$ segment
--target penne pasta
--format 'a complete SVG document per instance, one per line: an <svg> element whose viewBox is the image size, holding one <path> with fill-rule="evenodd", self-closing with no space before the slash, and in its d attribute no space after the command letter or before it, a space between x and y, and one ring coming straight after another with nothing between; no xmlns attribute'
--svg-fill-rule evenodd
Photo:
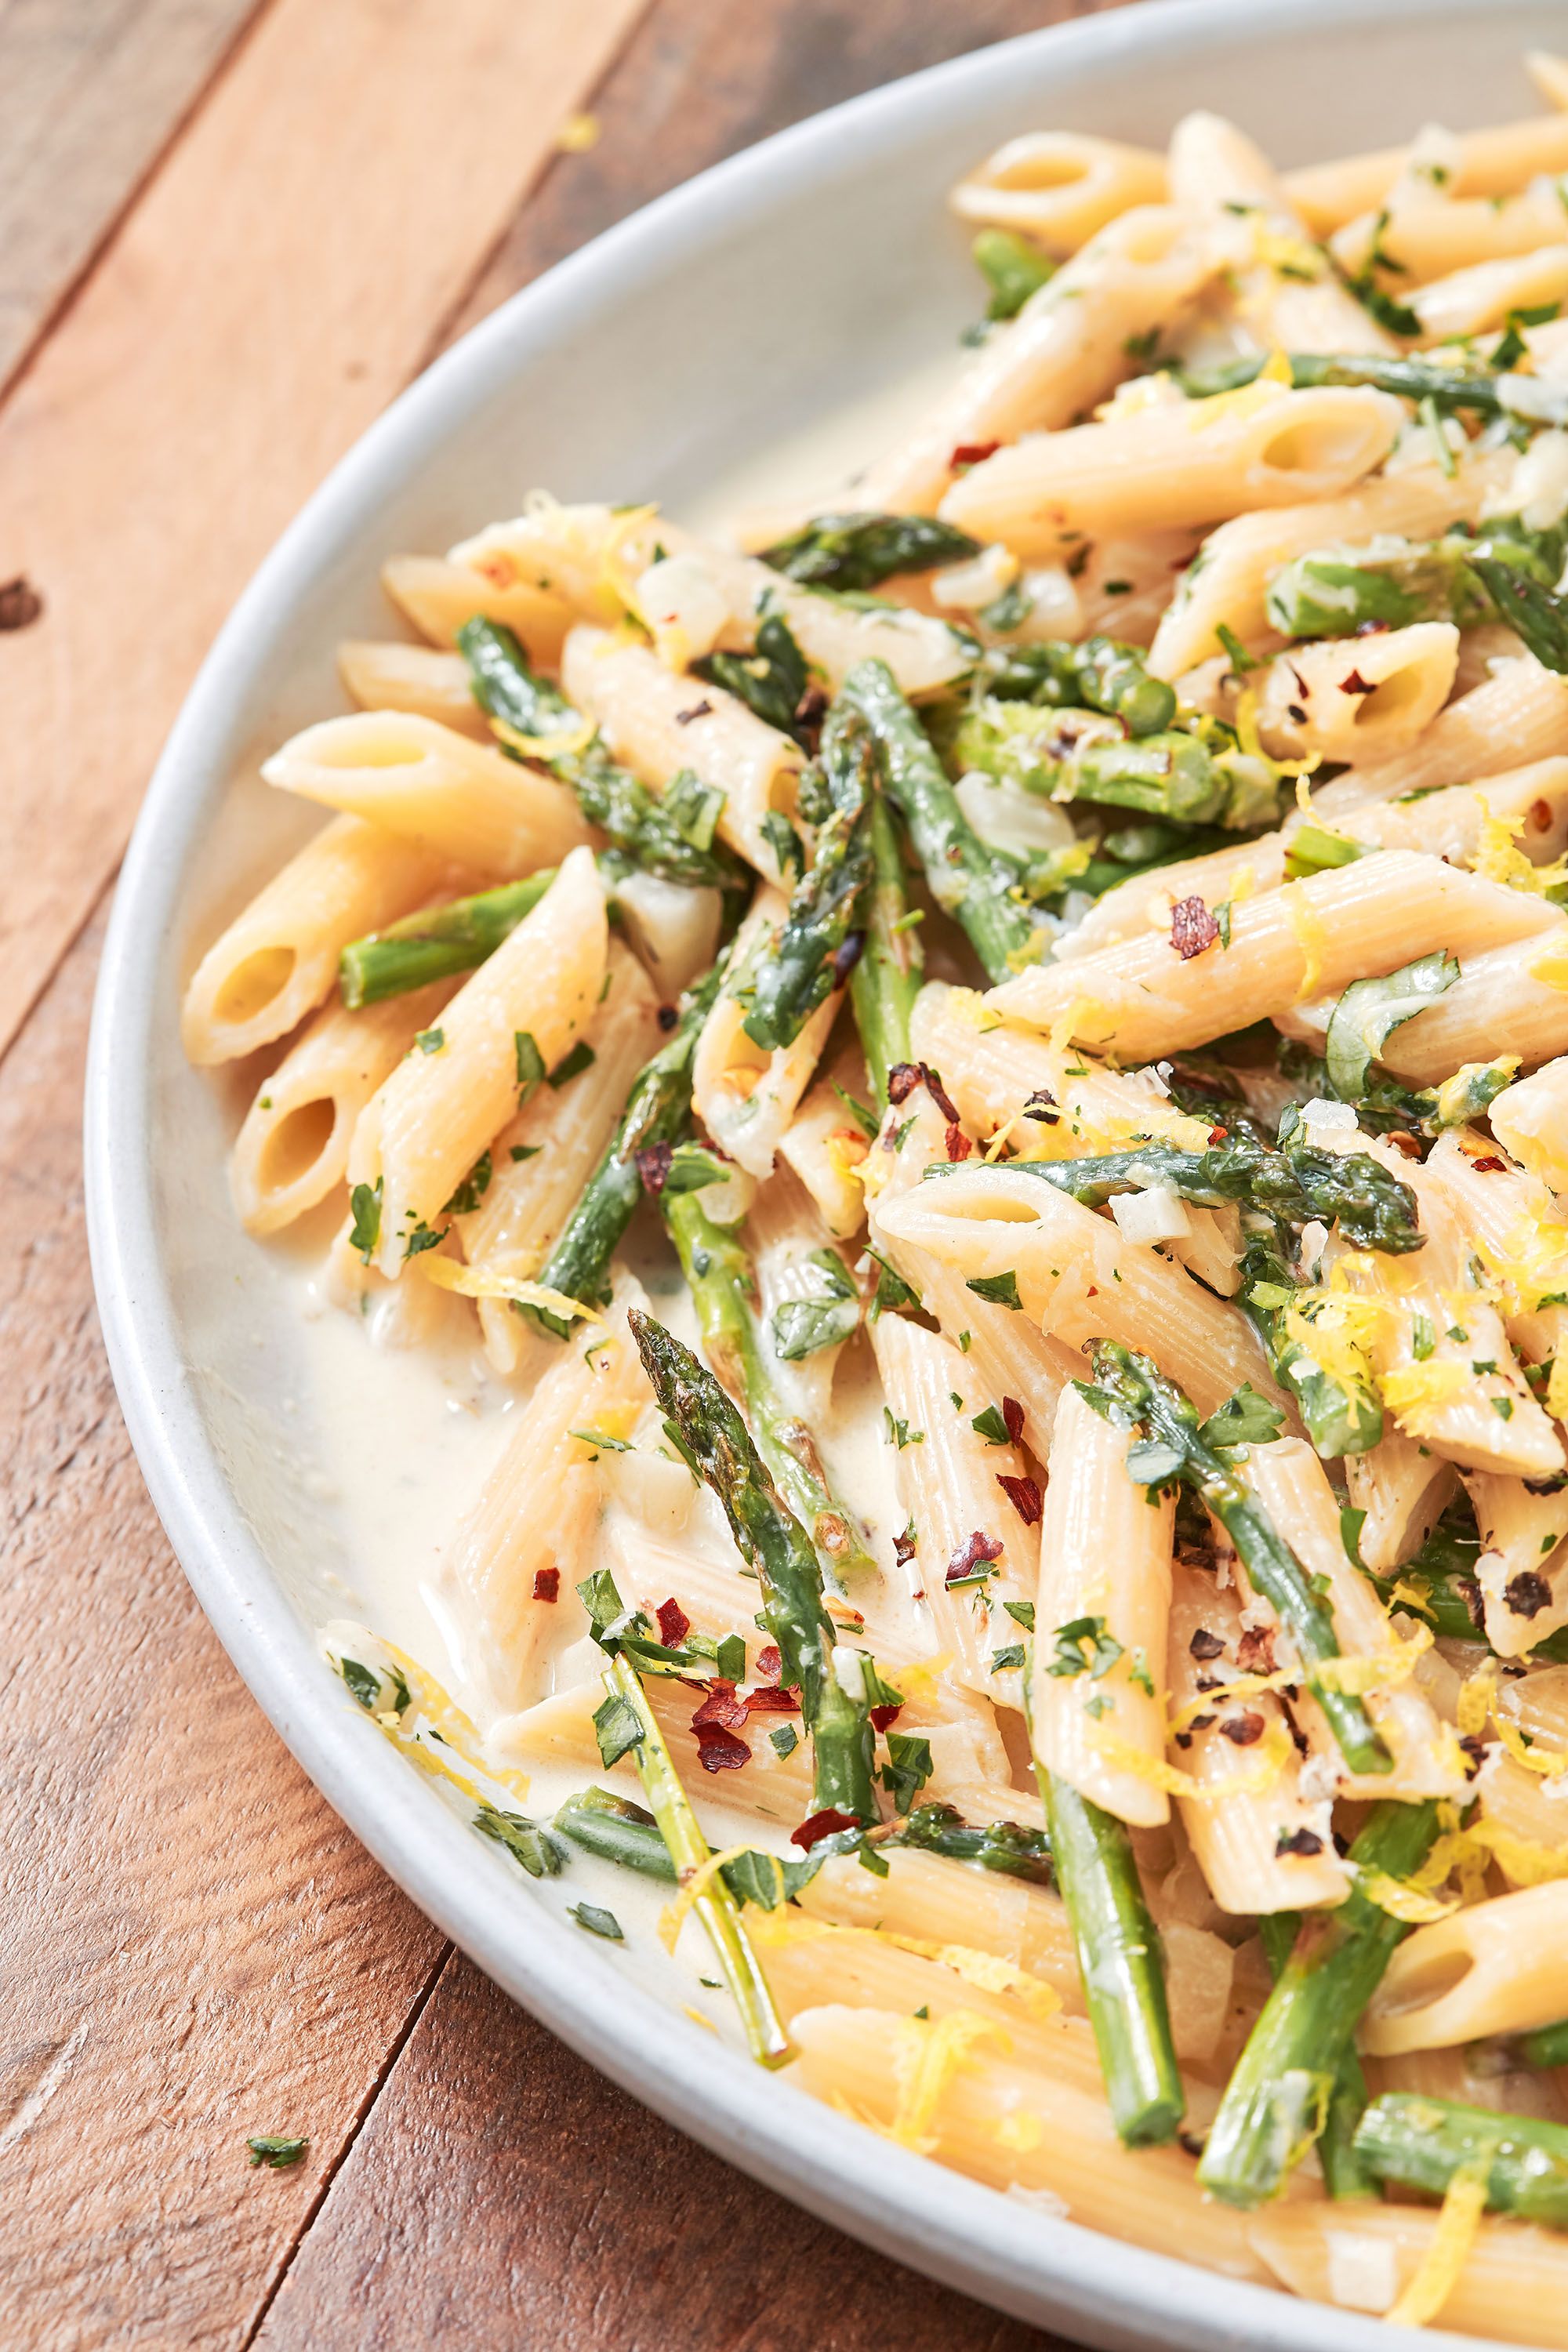
<svg viewBox="0 0 1568 2352"><path fill-rule="evenodd" d="M1026 232L1058 258L1069 256L1109 222L1137 205L1162 204L1166 193L1165 160L1155 152L1100 138L1055 131L1027 133L1003 144L953 187L950 200L954 213L968 222L1003 226Z"/></svg>
<svg viewBox="0 0 1568 2352"><path fill-rule="evenodd" d="M1559 113L1450 135L1445 152L1444 192L1454 197L1492 197L1516 194L1539 173L1568 171L1568 117ZM1385 201L1410 166L1415 150L1397 147L1350 158L1300 167L1282 176L1290 201L1315 236L1342 226L1361 214L1373 212Z"/></svg>
<svg viewBox="0 0 1568 2352"><path fill-rule="evenodd" d="M338 646L338 669L346 691L363 710L395 710L426 718L487 743L493 741L487 719L471 695L467 665L458 654L397 641L346 641Z"/></svg>
<svg viewBox="0 0 1568 2352"><path fill-rule="evenodd" d="M1264 747L1276 758L1297 758L1306 753L1346 765L1387 756L1410 746L1436 719L1453 687L1461 641L1459 630L1449 623L1427 622L1363 638L1332 639L1296 646L1269 664L1258 693L1257 721Z"/></svg>
<svg viewBox="0 0 1568 2352"><path fill-rule="evenodd" d="M552 664L557 660L572 615L561 598L496 565L481 567L434 557L407 555L390 558L382 567L381 583L389 599L434 646L452 647L464 623L482 616L514 629L533 660Z"/></svg>

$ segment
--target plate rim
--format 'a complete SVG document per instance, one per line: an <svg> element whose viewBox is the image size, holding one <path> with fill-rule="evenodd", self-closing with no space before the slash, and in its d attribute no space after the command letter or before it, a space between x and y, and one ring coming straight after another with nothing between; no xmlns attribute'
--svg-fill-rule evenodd
<svg viewBox="0 0 1568 2352"><path fill-rule="evenodd" d="M177 1560L239 1675L303 1770L396 1885L510 1997L626 2091L754 2179L889 2256L1014 2315L1110 2346L1257 2347L1258 2352L1384 2352L1384 2322L1201 2268L1069 2221L1031 2210L1026 2231L1007 2197L881 2140L871 2146L847 2120L671 2011L515 1885L502 1860L477 1850L454 1868L448 1811L347 1700L277 1581L228 1486L196 1404L157 1240L147 1045L161 1016L154 954L219 779L205 746L222 733L235 678L253 673L320 565L311 549L348 528L384 477L409 474L508 373L515 348L600 308L609 279L700 240L706 224L776 212L848 131L864 154L947 114L952 91L1004 86L1023 55L1079 69L1111 63L1119 49L1194 51L1235 32L1352 26L1366 0L1167 0L1027 32L883 85L771 135L640 207L512 296L418 376L353 443L279 537L236 602L184 701L142 802L116 888L91 1013L85 1095L84 1171L89 1258L106 1351L138 1463ZM1474 0L1379 0L1384 23L1472 16ZM1447 2334L1444 2343L1484 2352L1484 2339Z"/></svg>

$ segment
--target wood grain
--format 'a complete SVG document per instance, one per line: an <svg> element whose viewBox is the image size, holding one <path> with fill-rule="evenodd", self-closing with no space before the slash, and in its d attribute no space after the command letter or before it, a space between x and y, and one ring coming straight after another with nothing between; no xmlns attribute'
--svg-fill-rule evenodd
<svg viewBox="0 0 1568 2352"><path fill-rule="evenodd" d="M426 2346L470 2352L856 2352L896 2344L900 2352L1047 2352L1058 2341L904 2271L790 2206L669 2129L555 2042L455 1954L255 2340L258 2352L314 2352L323 2345L381 2352Z"/></svg>
<svg viewBox="0 0 1568 2352"><path fill-rule="evenodd" d="M79 1173L79 1087L99 925L70 955L5 1066L0 1093L0 1459L5 1463L0 1658L7 1662L0 1729L6 1831L0 1853L0 2337L8 2347L234 2346L243 2336L447 1947L390 1885L291 1761L237 1679L173 1559L144 1491L113 1395L90 1298ZM267 2130L309 2134L310 2160L287 2174L251 2169L244 2141Z"/></svg>
<svg viewBox="0 0 1568 2352"><path fill-rule="evenodd" d="M0 1045L10 1035L112 870L145 778L183 691L234 594L302 498L417 365L434 325L456 304L641 0L275 0L0 413L0 579L25 572L46 601L42 619L0 639L0 803L30 852L0 873Z"/></svg>
<svg viewBox="0 0 1568 2352"><path fill-rule="evenodd" d="M10 0L0 10L0 391L4 388L47 319L55 312L257 7L258 0Z"/></svg>

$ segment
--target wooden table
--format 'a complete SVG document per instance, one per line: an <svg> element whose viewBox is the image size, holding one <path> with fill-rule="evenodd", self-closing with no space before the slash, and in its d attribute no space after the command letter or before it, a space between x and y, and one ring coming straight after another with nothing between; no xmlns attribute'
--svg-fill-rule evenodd
<svg viewBox="0 0 1568 2352"><path fill-rule="evenodd" d="M132 1457L97 1334L82 1227L79 1082L102 917L144 778L208 640L255 562L331 462L432 354L536 273L663 188L797 117L942 58L1092 6L1062 0L0 0L0 1438L5 1537L0 1601L5 1813L0 2039L0 2334L8 2347L563 2347L602 2352L1021 2352L1048 2340L879 2259L731 2171L619 2094L509 2003L391 1886L280 1748L220 1651L167 1548ZM247 2134L309 2133L309 2160L288 2172L249 2168ZM562 124L589 111L602 134L586 152L561 145Z"/></svg>

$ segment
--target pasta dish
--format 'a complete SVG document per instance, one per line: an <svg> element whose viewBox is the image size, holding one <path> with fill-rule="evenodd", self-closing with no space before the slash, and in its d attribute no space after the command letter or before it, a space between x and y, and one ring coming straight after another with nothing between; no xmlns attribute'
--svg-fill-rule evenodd
<svg viewBox="0 0 1568 2352"><path fill-rule="evenodd" d="M265 783L330 814L201 954L183 1005L187 1054L238 1087L231 1189L244 1226L309 1271L345 1346L425 1364L479 1448L418 1474L443 1521L418 1622L363 1608L321 1633L342 1694L584 1932L648 1956L676 2006L874 2132L1043 2211L1299 2296L1533 2345L1568 2343L1568 64L1532 57L1542 115L1284 173L1217 115L1186 116L1163 154L1059 131L1012 140L952 191L988 304L935 402L846 487L699 530L651 507L527 500L441 553L395 554L383 583L406 633L339 648L348 699L266 760Z"/></svg>

